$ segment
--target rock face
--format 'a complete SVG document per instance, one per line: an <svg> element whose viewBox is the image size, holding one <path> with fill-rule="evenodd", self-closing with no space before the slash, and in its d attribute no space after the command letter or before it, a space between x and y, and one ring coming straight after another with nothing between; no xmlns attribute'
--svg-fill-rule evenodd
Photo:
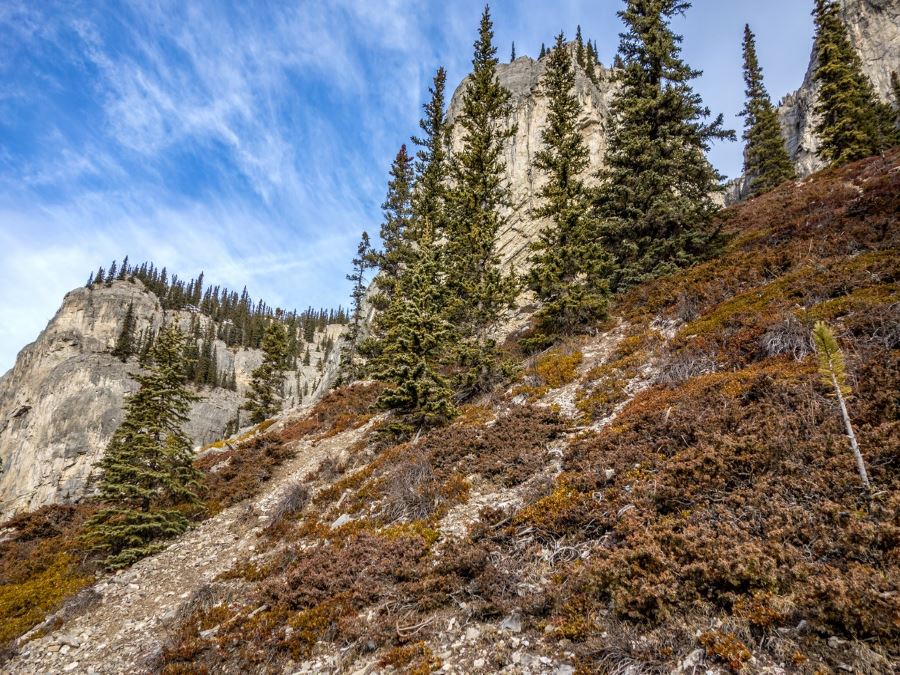
<svg viewBox="0 0 900 675"><path fill-rule="evenodd" d="M861 58L865 74L870 78L882 99L892 102L891 71L900 72L900 0L841 0L843 14L851 41ZM824 163L816 155L818 142L813 131L816 122L813 112L816 96L816 89L812 77L816 62L816 55L813 49L805 78L799 90L784 97L779 106L778 110L789 153L802 177L824 168Z"/></svg>
<svg viewBox="0 0 900 675"><path fill-rule="evenodd" d="M13 368L0 378L0 512L5 517L19 510L36 508L45 504L76 499L84 493L87 478L121 420L123 397L137 388L129 374L140 369L134 357L125 363L110 354L120 331L128 305L132 305L138 334L150 325L156 330L163 322L175 320L186 330L190 325L192 314L186 311L164 312L156 296L138 282L118 281L107 287L79 288L67 294L59 311L35 342L22 349ZM229 373L234 366L238 391L207 387L198 392L203 398L194 404L186 430L198 446L222 438L227 424L235 418L253 369L263 360L260 349L229 349L221 340L215 344L219 368ZM318 362L326 356L311 347L312 365L288 372L285 382L285 406L297 405L304 385L311 387L318 381L317 393L324 390L336 367L334 349L319 371ZM343 326L332 325L325 330L335 338Z"/></svg>
<svg viewBox="0 0 900 675"><path fill-rule="evenodd" d="M523 269L529 256L528 244L535 239L543 223L531 217L530 211L536 205L536 195L544 181L543 175L532 168L533 155L542 148L541 131L546 122L548 111L548 99L541 89L540 82L547 65L546 59L536 61L525 55L508 64L497 64L498 81L512 93L512 113L508 123L516 125L516 134L507 142L504 152L507 182L511 192L511 207L507 224L498 235L498 251L504 264L512 265L517 272ZM588 148L590 166L585 175L591 174L602 166L607 146L607 118L614 87L609 80L610 72L601 65L594 68L598 86L590 80L584 70L576 66L575 93L582 107L582 112L579 126ZM467 77L456 89L448 109L448 118L452 122L461 114L462 98L468 82ZM455 150L461 146L462 131L458 126L453 130L452 143Z"/></svg>

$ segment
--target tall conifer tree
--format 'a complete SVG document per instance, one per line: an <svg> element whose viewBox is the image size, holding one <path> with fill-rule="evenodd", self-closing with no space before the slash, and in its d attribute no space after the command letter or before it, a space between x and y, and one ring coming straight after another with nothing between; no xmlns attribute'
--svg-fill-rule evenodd
<svg viewBox="0 0 900 675"><path fill-rule="evenodd" d="M389 306L381 318L386 327L379 354L374 363L373 376L388 383L378 402L381 407L392 410L398 414L400 421L395 431L406 433L418 428L442 424L454 416L453 391L440 369L442 360L448 352L454 332L445 314L446 290L440 275L439 250L434 241L430 227L426 226L422 232L415 260L400 282L399 292L395 293Z"/></svg>
<svg viewBox="0 0 900 675"><path fill-rule="evenodd" d="M340 382L353 382L359 375L359 365L357 361L357 350L362 320L363 304L366 292L365 279L365 273L369 266L371 247L368 234L364 231L359 242L356 257L352 259L353 268L351 274L347 275L347 280L352 282L351 299L351 319L343 340L340 368ZM303 365L308 365L308 349Z"/></svg>
<svg viewBox="0 0 900 675"><path fill-rule="evenodd" d="M405 266L410 261L411 253L409 233L412 217L413 165L404 143L398 152L392 164L386 200L382 206L384 219L381 228L382 251L371 251L370 261L379 268L380 273L375 282L379 293L372 300L380 309L386 307Z"/></svg>
<svg viewBox="0 0 900 675"><path fill-rule="evenodd" d="M607 293L608 258L602 250L591 220L589 196L582 177L588 166L588 149L578 130L578 120L581 108L574 94L575 71L561 32L550 54L541 85L548 100L549 110L546 126L542 130L542 149L535 155L534 166L548 178L548 183L540 189L541 206L533 212L536 217L550 219L550 224L541 230L539 239L533 246L532 266L528 278L528 285L544 304L536 315L539 334L545 339L561 334L572 334L605 316Z"/></svg>
<svg viewBox="0 0 900 675"><path fill-rule="evenodd" d="M745 142L744 161L744 172L749 180L750 195L754 196L770 190L785 181L796 177L796 172L787 152L778 119L777 113L765 88L756 50L755 37L749 26L745 24L743 44L744 75L746 100L744 108L740 114L745 118L745 130L743 136Z"/></svg>
<svg viewBox="0 0 900 675"><path fill-rule="evenodd" d="M287 333L282 323L273 320L266 328L262 342L263 362L252 373L250 387L246 393L246 400L242 408L250 412L250 423L260 423L276 414L281 409L281 390L284 380L284 362L287 356Z"/></svg>
<svg viewBox="0 0 900 675"><path fill-rule="evenodd" d="M123 324L118 337L114 348L111 354L117 357L123 362L127 361L128 357L134 353L134 338L135 322L133 308L133 303L130 303L123 321Z"/></svg>
<svg viewBox="0 0 900 675"><path fill-rule="evenodd" d="M815 11L817 65L814 72L814 81L818 86L816 103L814 110L819 119L814 129L820 140L819 155L834 166L876 154L897 143L899 139L892 108L880 100L871 82L863 72L861 59L849 40L838 3L831 0L816 0Z"/></svg>
<svg viewBox="0 0 900 675"><path fill-rule="evenodd" d="M689 67L680 57L681 37L670 30L670 20L690 8L690 3L682 0L627 0L626 8L618 13L627 29L620 37L619 53L623 67L614 74L619 86L614 99L606 170L602 172L598 208L604 219L603 240L619 266L612 277L612 290L620 290L694 262L707 254L716 233L710 224L717 207L710 194L722 190L721 177L704 156L714 139L734 139L734 132L724 130L722 115L707 124L710 113L689 83L702 73Z"/></svg>
<svg viewBox="0 0 900 675"><path fill-rule="evenodd" d="M446 118L445 101L446 71L441 66L435 74L432 86L429 90L431 96L429 102L423 105L424 115L418 124L424 135L411 139L419 148L416 154L415 170L416 176L413 193L413 205L414 221L411 239L418 239L417 230L423 227L429 228L436 240L444 235L446 203L447 181L449 166L449 125Z"/></svg>
<svg viewBox="0 0 900 675"><path fill-rule="evenodd" d="M508 189L504 182L505 166L502 156L504 144L516 131L507 123L511 112L510 92L499 83L496 74L497 59L489 8L485 7L480 24L478 40L474 43L473 70L463 95L461 113L456 123L462 127L461 147L453 158L451 188L448 195L449 213L447 236L448 281L451 297L457 299L451 320L465 338L458 344L464 373L460 378L460 386L472 392L486 385L493 376L497 365L490 335L504 309L510 306L515 292L514 280L502 272L495 248L497 234L504 221L499 209L508 204Z"/></svg>
<svg viewBox="0 0 900 675"><path fill-rule="evenodd" d="M185 513L198 504L199 473L193 466L192 443L183 430L191 404L197 398L185 388L183 356L185 337L173 324L161 330L151 352L152 366L147 374L134 376L141 387L126 400L123 421L112 437L99 464L98 496L105 507L88 522L87 537L95 549L106 553L105 565L112 569L126 566L162 547L163 541L184 531L189 524Z"/></svg>

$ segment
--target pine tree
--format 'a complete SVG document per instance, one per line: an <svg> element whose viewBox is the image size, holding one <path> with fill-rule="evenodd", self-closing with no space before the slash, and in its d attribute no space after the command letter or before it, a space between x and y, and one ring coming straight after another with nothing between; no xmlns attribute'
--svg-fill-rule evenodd
<svg viewBox="0 0 900 675"><path fill-rule="evenodd" d="M444 233L445 226L447 181L449 165L449 126L447 122L445 110L445 94L446 74L443 68L439 68L435 75L432 86L429 90L431 98L423 107L424 115L419 124L424 136L412 138L413 143L420 148L416 153L415 171L416 175L413 192L413 210L414 218L412 240L418 239L415 230L427 227L439 239Z"/></svg>
<svg viewBox="0 0 900 675"><path fill-rule="evenodd" d="M383 249L379 251L370 250L368 254L371 265L378 267L380 272L375 281L378 292L373 299L373 304L382 309L387 306L404 267L409 261L411 254L409 231L412 215L413 166L405 144L401 146L392 164L386 200L382 206L384 218L380 233Z"/></svg>
<svg viewBox="0 0 900 675"><path fill-rule="evenodd" d="M90 288L93 285L94 281L94 273L93 270L90 274L88 279L85 285L86 288Z"/></svg>
<svg viewBox="0 0 900 675"><path fill-rule="evenodd" d="M363 304L366 294L365 273L369 266L369 258L371 247L368 234L364 231L361 236L356 257L352 259L353 271L345 278L353 283L351 292L352 312L350 323L343 340L340 367L340 383L352 382L360 376L360 370L356 355L362 320ZM304 365L308 365L308 361L304 357Z"/></svg>
<svg viewBox="0 0 900 675"><path fill-rule="evenodd" d="M515 134L515 127L509 127L507 120L511 113L510 92L499 84L496 75L496 49L493 44L493 30L489 10L486 6L480 22L479 37L474 46L473 70L462 98L461 113L456 123L462 127L461 147L452 160L451 187L448 194L447 272L450 297L456 300L451 319L463 338L458 343L460 360L464 373L460 378L460 386L471 392L486 386L496 371L496 357L493 343L489 337L502 312L510 306L515 293L514 279L502 273L495 249L496 236L504 221L499 209L508 204L508 189L504 182L505 166L502 155L505 142Z"/></svg>
<svg viewBox="0 0 900 675"><path fill-rule="evenodd" d="M783 182L796 177L796 172L787 152L776 111L764 86L762 72L756 53L755 37L749 26L745 24L743 45L744 75L746 100L744 109L740 113L745 119L745 130L743 136L745 142L744 161L744 172L749 180L750 195L754 196L769 191Z"/></svg>
<svg viewBox="0 0 900 675"><path fill-rule="evenodd" d="M585 48L580 25L576 26L575 47L576 63L584 70L586 67Z"/></svg>
<svg viewBox="0 0 900 675"><path fill-rule="evenodd" d="M516 54L515 43L513 40L511 50L510 63L512 63L516 58Z"/></svg>
<svg viewBox="0 0 900 675"><path fill-rule="evenodd" d="M88 522L86 535L93 548L106 554L105 564L110 570L126 566L164 546L162 541L182 533L188 527L187 512L198 504L199 472L193 468L192 443L183 430L191 404L198 398L186 390L182 356L185 338L173 324L162 329L152 351L152 367L147 374L134 376L140 386L126 401L123 420L111 439L99 464L98 497L105 507Z"/></svg>
<svg viewBox="0 0 900 675"><path fill-rule="evenodd" d="M128 273L128 269L129 259L127 254L123 260L123 261L116 280L125 280Z"/></svg>
<svg viewBox="0 0 900 675"><path fill-rule="evenodd" d="M94 278L94 283L98 285L104 283L106 277L105 276L104 267L100 266Z"/></svg>
<svg viewBox="0 0 900 675"><path fill-rule="evenodd" d="M833 0L816 0L815 11L817 65L814 71L814 81L818 88L814 111L819 118L814 130L819 139L819 155L834 166L879 153L900 141L894 122L894 115L890 106L880 100L871 82L863 71L860 57L849 41L838 3Z"/></svg>
<svg viewBox="0 0 900 675"><path fill-rule="evenodd" d="M442 424L451 418L455 412L452 400L453 392L448 381L440 372L440 363L448 352L454 331L445 316L446 290L440 276L439 249L433 241L430 229L426 228L423 232L412 266L401 280L400 291L393 296L391 303L380 320L386 327L379 354L373 368L373 376L388 383L378 402L381 407L396 412L400 420L392 429L398 433L405 433L418 428Z"/></svg>
<svg viewBox="0 0 900 675"><path fill-rule="evenodd" d="M124 318L122 327L113 350L112 355L118 358L123 362L127 361L128 357L134 353L134 338L135 322L133 310L133 303L130 303Z"/></svg>
<svg viewBox="0 0 900 675"><path fill-rule="evenodd" d="M691 264L708 254L718 232L710 225L717 207L710 195L723 189L720 176L704 156L713 139L735 139L734 131L725 131L721 114L711 124L704 121L711 115L689 83L701 74L680 60L681 37L672 32L669 24L673 16L683 13L691 4L682 0L628 0L626 8L618 13L628 29L620 37L619 51L624 67L613 75L619 85L611 107L612 116L606 169L601 174L598 208L603 221L603 242L619 266L611 278L611 289L618 291L645 280Z"/></svg>
<svg viewBox="0 0 900 675"><path fill-rule="evenodd" d="M545 339L562 334L572 334L594 323L605 316L608 291L607 281L609 262L596 237L590 214L589 194L582 177L588 166L588 149L578 130L578 120L581 108L574 94L575 71L561 32L551 53L541 84L548 101L549 111L546 125L542 131L542 149L535 155L534 166L548 177L548 182L540 191L541 205L533 214L539 218L549 218L552 223L541 230L539 239L533 246L532 265L527 284L544 304L536 314L538 334Z"/></svg>
<svg viewBox="0 0 900 675"><path fill-rule="evenodd" d="M544 58L546 54L546 48L544 43L542 43L539 55L539 60Z"/></svg>
<svg viewBox="0 0 900 675"><path fill-rule="evenodd" d="M861 480L866 488L871 488L870 483L866 469L849 416L846 404L845 397L851 395L852 391L847 380L845 365L843 354L830 328L823 321L818 321L813 328L812 335L819 362L819 372L826 387L833 388L835 396L838 401L842 419Z"/></svg>
<svg viewBox="0 0 900 675"><path fill-rule="evenodd" d="M280 410L281 402L280 393L284 378L283 367L287 352L287 333L281 322L273 321L266 328L262 342L263 362L251 374L251 382L242 408L250 413L250 422L255 424L260 423L273 416Z"/></svg>
<svg viewBox="0 0 900 675"><path fill-rule="evenodd" d="M115 260L111 264L107 276L106 281L106 285L110 286L115 279L116 281L117 275L117 264Z"/></svg>

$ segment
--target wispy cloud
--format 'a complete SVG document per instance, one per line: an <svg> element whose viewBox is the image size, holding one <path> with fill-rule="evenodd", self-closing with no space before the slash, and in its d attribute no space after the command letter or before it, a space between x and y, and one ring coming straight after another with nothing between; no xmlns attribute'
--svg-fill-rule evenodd
<svg viewBox="0 0 900 675"><path fill-rule="evenodd" d="M83 281L88 271L128 252L133 260L147 258L187 276L204 269L210 281L248 290L272 304L306 306L346 302L345 269L361 230L377 231L387 170L397 147L413 133L435 68L446 65L452 86L467 70L483 0L381 0L377 3L354 0L230 3L207 0L137 0L132 3L6 0L0 7L0 286L8 291L0 295L0 372L12 364L16 350L35 337L56 308L64 292ZM618 0L596 2L510 0L494 3L496 38L501 59L515 38L519 53L534 53L561 28L571 35L579 22L610 56L616 45ZM730 11L734 33L729 60L739 58L738 12ZM783 2L760 0L749 13L777 6L784 16ZM714 82L709 89L742 92L737 69L730 89ZM692 12L701 28L703 7L714 0L699 0ZM796 58L801 75L806 54Z"/></svg>

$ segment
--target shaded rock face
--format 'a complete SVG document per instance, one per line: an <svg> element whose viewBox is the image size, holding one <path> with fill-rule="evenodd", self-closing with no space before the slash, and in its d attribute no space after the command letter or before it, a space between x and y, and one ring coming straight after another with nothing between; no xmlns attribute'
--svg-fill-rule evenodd
<svg viewBox="0 0 900 675"><path fill-rule="evenodd" d="M3 516L50 503L77 499L84 494L91 471L121 420L124 397L137 388L130 374L141 368L134 357L125 363L110 354L119 334L128 306L132 305L138 334L150 325L157 331L164 321L176 321L187 331L193 316L187 311L165 312L154 294L145 290L140 282L116 281L110 287L79 288L67 294L59 311L35 342L22 349L13 368L0 378L0 511ZM262 352L254 349L229 349L221 340L215 345L219 368L227 373L235 369L238 392L217 388L204 388L198 392L203 398L194 404L185 430L198 446L222 438L227 424L235 418L253 370L262 362ZM325 389L334 367L330 356L321 373L317 367L324 354L312 351L312 365L287 373L284 388L286 408L299 404L304 385L320 384L312 399ZM328 326L327 333L336 338L342 326Z"/></svg>
<svg viewBox="0 0 900 675"><path fill-rule="evenodd" d="M850 40L861 57L864 72L870 79L883 100L892 102L891 71L900 72L900 0L841 0L842 9ZM816 63L815 47L804 80L799 90L784 97L779 106L778 111L789 153L802 178L825 167L825 163L816 156L818 141L813 131L816 121L813 113L816 97L816 88L813 82L813 73Z"/></svg>
<svg viewBox="0 0 900 675"><path fill-rule="evenodd" d="M510 189L511 205L507 224L498 234L498 250L504 265L510 265L519 273L525 268L529 252L528 246L537 236L543 222L531 216L531 210L537 206L537 193L546 181L542 174L532 167L534 156L542 147L541 132L546 123L549 102L540 85L547 63L546 59L537 61L523 55L511 63L497 64L498 81L512 93L512 113L508 123L517 127L516 134L506 144L503 156L506 166L506 181ZM607 120L614 87L608 70L601 66L596 66L595 73L599 86L594 84L580 67L576 66L575 93L582 107L580 129L589 150L589 168L584 174L589 183L592 179L592 174L602 166L607 146ZM457 88L449 104L448 117L451 123L461 115L463 94L469 80L468 76ZM455 151L461 147L463 132L459 126L454 126L451 143Z"/></svg>

